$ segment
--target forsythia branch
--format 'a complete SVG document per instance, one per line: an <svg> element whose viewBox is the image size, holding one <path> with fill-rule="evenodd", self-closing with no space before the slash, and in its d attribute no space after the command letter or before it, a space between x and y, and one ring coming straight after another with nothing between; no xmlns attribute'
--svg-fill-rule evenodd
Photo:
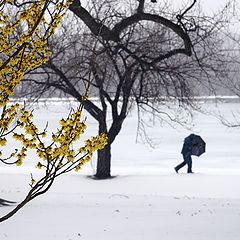
<svg viewBox="0 0 240 240"><path fill-rule="evenodd" d="M28 111L18 103L14 104L9 104L10 97L14 95L14 90L21 82L27 71L37 68L48 61L51 51L47 43L48 38L52 37L61 20L72 1L65 0L59 1L50 7L51 0L41 0L30 3L22 9L19 9L14 19L9 19L6 8L10 6L13 7L13 0L0 1L0 163L5 164L15 164L20 167L27 156L29 149L35 151L39 159L36 163L37 169L44 169L45 174L41 179L37 180L31 175L30 189L23 201L7 214L0 218L0 222L7 220L30 201L36 197L44 193L50 188L56 177L74 170L79 171L85 163L91 159L93 152L102 149L107 143L107 136L103 133L87 140L81 145L80 140L87 127L85 121L82 121L83 102L88 99L83 97L83 101L77 109L72 109L66 118L62 118L59 122L59 128L53 133L51 133L51 142L47 144L43 141L47 134L47 127L41 132L33 120L33 111ZM10 155L4 154L9 138L12 138L21 144L21 148L14 150ZM45 18L46 10L51 16L51 21ZM15 36L18 28L22 29L21 33Z"/></svg>

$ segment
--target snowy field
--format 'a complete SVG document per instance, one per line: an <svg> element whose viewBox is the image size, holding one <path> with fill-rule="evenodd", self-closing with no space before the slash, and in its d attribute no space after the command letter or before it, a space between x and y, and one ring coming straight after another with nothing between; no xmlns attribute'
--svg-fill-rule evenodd
<svg viewBox="0 0 240 240"><path fill-rule="evenodd" d="M136 143L136 113L132 112L124 124L124 128L113 146L112 159L112 179L97 181L87 177L94 173L96 162L95 158L78 174L69 174L58 179L48 193L32 201L12 218L0 224L0 240L104 240L240 240L240 129L230 129L224 126L213 116L194 113L194 126L192 130L187 130L175 125L175 130L167 125L160 126L157 122L148 121L153 125L147 130L156 148L151 148L147 145ZM30 173L36 176L40 173L34 168L34 160L30 158L26 162L23 167L12 167L0 166L0 197L15 201L20 201L29 189ZM181 170L179 175L174 172L173 167L182 161L181 150L183 139L192 132L201 135L207 144L207 152L199 158L193 156L193 170L196 174L186 174L186 168ZM63 114L67 114L68 104L57 103L49 105L47 109L44 104L35 110L36 120L43 128L49 120L49 131L54 128ZM232 113L239 109L240 103L223 103L218 107L226 117L232 118ZM87 136L96 134L97 125L89 116L87 120L89 127ZM203 106L205 110L212 113L218 111L214 103L208 103ZM12 207L0 207L0 215L9 211ZM14 148L14 142L11 147Z"/></svg>

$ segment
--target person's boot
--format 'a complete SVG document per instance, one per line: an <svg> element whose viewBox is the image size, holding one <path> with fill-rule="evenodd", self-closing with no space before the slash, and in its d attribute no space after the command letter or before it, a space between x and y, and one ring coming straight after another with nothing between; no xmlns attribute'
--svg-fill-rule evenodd
<svg viewBox="0 0 240 240"><path fill-rule="evenodd" d="M178 172L178 170L176 166L174 169L177 174Z"/></svg>
<svg viewBox="0 0 240 240"><path fill-rule="evenodd" d="M195 172L190 171L186 172L189 173L193 174Z"/></svg>

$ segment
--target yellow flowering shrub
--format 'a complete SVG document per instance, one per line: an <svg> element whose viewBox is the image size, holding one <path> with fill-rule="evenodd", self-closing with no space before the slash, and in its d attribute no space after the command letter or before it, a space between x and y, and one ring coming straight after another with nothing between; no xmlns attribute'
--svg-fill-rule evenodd
<svg viewBox="0 0 240 240"><path fill-rule="evenodd" d="M0 105L1 107L5 106L9 99L14 93L14 88L19 85L25 73L40 66L47 61L51 53L51 51L47 43L48 38L53 35L71 2L72 1L58 1L57 5L50 6L51 1L47 0L42 0L31 3L27 8L18 11L14 19L9 19L7 10L9 6L14 7L8 3L12 1L1 1L0 6L1 6L0 15L0 80L1 78L0 87ZM17 29L21 29L21 33L16 36L15 33ZM50 12L51 17L47 16L46 12Z"/></svg>
<svg viewBox="0 0 240 240"><path fill-rule="evenodd" d="M30 3L25 8L19 8L15 16L9 17L9 9L16 9L14 6L14 1L8 0L0 0L0 154L3 155L3 147L7 144L7 140L6 136L10 135L14 129L18 128L20 124L18 120L20 108L19 104L9 104L9 98L14 95L14 90L20 83L27 71L34 69L46 62L51 54L51 51L47 43L49 37L51 37L59 24L71 2L72 1L58 1L58 3L50 7L51 1L47 0L42 0ZM9 163L8 160L17 152L15 152L8 156L0 159L3 163ZM22 150L18 154L19 158L23 160L26 151ZM24 114L20 113L20 118L24 118ZM21 160L16 163L20 164ZM51 14L51 18L47 16Z"/></svg>
<svg viewBox="0 0 240 240"><path fill-rule="evenodd" d="M83 103L75 110L72 109L67 117L60 120L58 129L53 133L51 133L51 142L47 144L43 141L47 134L47 129L40 131L33 120L33 112L26 110L17 103L13 104L8 103L10 99L14 94L14 90L21 82L24 76L27 72L36 68L48 61L51 51L47 43L49 38L53 35L65 13L72 1L66 0L62 0L56 1L54 5L51 0L41 0L34 2L30 2L22 8L20 6L15 17L8 17L7 8L14 7L15 1L11 0L0 0L0 162L6 164L15 164L20 167L27 156L29 150L35 151L38 157L36 164L37 169L44 169L45 173L43 177L37 181L31 176L30 190L25 199L6 215L0 218L0 222L4 221L12 216L28 202L37 196L46 192L51 186L56 177L73 170L79 171L85 163L91 159L93 152L102 149L107 143L107 136L103 133L98 136L86 140L81 147L79 141L87 126L81 118L83 107ZM21 147L6 155L4 150L10 137L22 144ZM83 102L87 100L87 97L83 97Z"/></svg>
<svg viewBox="0 0 240 240"><path fill-rule="evenodd" d="M47 43L48 38L53 35L65 12L71 3L71 1L58 1L57 4L50 6L51 1L47 0L42 0L30 3L27 8L18 11L14 19L10 19L4 7L9 6L13 6L13 1L5 1L0 2L1 9L0 14L0 80L0 105L1 109L0 126L0 147L4 147L7 143L7 136L12 134L13 138L21 142L22 148L14 152L9 156L5 158L0 158L2 162L6 163L10 158L15 157L16 161L12 162L20 166L27 155L28 149L35 149L39 158L46 162L36 164L38 168L55 169L60 169L67 166L68 171L73 169L79 170L83 164L91 158L93 152L102 148L107 144L106 135L104 134L92 138L86 141L83 147L76 149L73 148L73 143L79 139L86 129L85 123L81 121L82 105L76 110L72 110L67 118L60 120L60 128L56 133L52 133L52 143L47 146L42 139L46 136L46 130L40 133L37 127L33 122L33 114L20 107L18 103L13 105L8 104L10 98L14 93L15 86L19 85L25 73L28 71L38 67L46 62L51 54L50 48ZM21 27L21 32L17 37L13 34L18 27ZM21 133L16 132L20 127L25 131ZM51 18L46 16L46 12L50 13ZM1 156L3 150L0 148Z"/></svg>

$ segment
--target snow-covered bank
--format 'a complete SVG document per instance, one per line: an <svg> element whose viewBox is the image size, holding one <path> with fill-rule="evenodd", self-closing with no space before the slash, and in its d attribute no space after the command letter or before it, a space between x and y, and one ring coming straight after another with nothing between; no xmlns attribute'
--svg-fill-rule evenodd
<svg viewBox="0 0 240 240"><path fill-rule="evenodd" d="M142 169L138 169L138 173L125 168L125 173L119 168L119 175L113 179L97 181L89 178L85 175L71 175L65 176L58 180L48 194L34 200L14 217L6 222L0 224L0 239L21 240L72 240L79 239L94 240L99 239L132 240L136 239L145 240L151 239L156 240L160 239L173 240L179 239L192 240L201 240L205 239L218 240L238 240L240 235L239 223L240 219L240 192L239 188L240 172L229 169L225 171L213 169L208 170L204 169L194 174L174 174L170 168L153 172L147 172ZM29 176L22 174L10 174L1 173L0 177L1 187L1 196L10 199L21 199L28 188L26 184L29 180ZM0 208L1 215L11 208Z"/></svg>

